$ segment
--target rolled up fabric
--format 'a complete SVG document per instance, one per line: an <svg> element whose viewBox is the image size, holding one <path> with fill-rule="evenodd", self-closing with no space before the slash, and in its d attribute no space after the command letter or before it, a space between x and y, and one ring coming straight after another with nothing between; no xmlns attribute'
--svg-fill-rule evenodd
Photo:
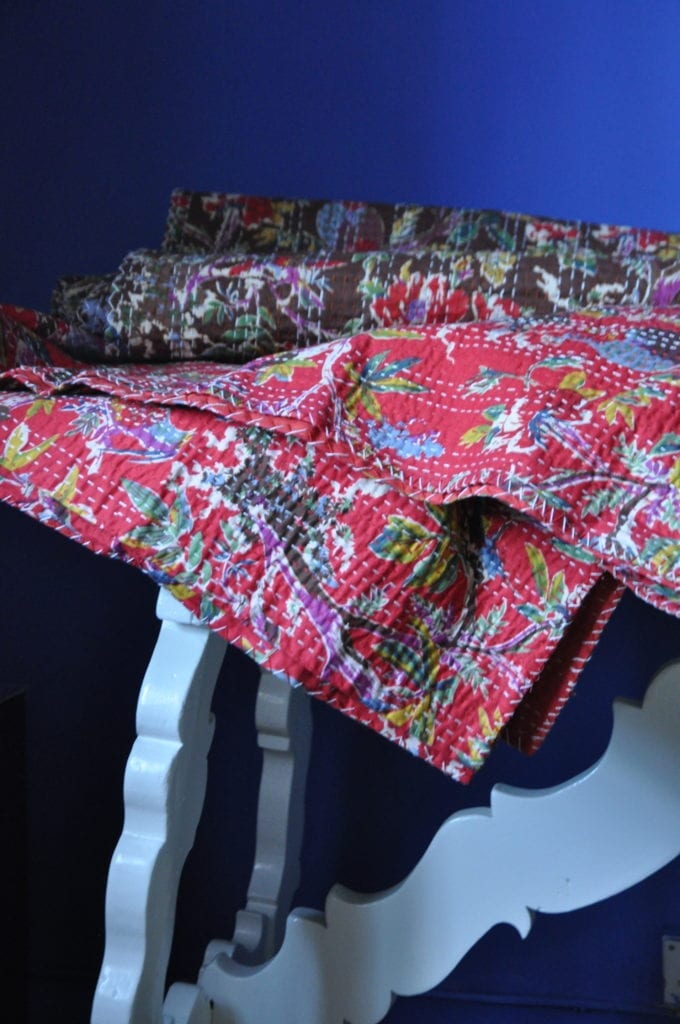
<svg viewBox="0 0 680 1024"><path fill-rule="evenodd" d="M260 197L235 193L198 191L178 188L171 195L163 245L164 250L181 254L237 251L253 253L287 252L295 253L337 250L356 252L383 249L440 248L466 252L496 249L515 253L535 246L544 251L589 249L598 253L620 256L637 254L675 256L680 248L680 234L644 229L489 210L397 203L371 203L362 201Z"/></svg>
<svg viewBox="0 0 680 1024"><path fill-rule="evenodd" d="M496 251L467 254L423 249L409 253L384 250L366 253L243 255L183 255L144 250L129 254L105 288L96 283L98 298L87 297L84 315L71 315L81 330L67 339L70 353L85 360L160 362L193 359L244 362L259 356L328 341L343 334L383 328L408 328L436 324L561 313L588 306L673 304L680 289L680 262L645 255L618 259L589 250L515 253Z"/></svg>

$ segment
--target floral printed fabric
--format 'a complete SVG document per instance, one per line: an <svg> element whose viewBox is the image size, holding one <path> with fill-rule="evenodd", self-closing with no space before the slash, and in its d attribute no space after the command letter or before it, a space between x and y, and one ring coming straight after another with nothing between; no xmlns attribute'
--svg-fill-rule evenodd
<svg viewBox="0 0 680 1024"><path fill-rule="evenodd" d="M66 366L75 365L75 361L67 354L67 348L85 349L89 338L80 329L49 315L8 305L0 305L0 369L22 365L51 365Z"/></svg>
<svg viewBox="0 0 680 1024"><path fill-rule="evenodd" d="M663 258L678 258L680 235L628 227L562 220L497 211L403 204L259 197L240 194L176 189L171 196L163 248L172 253L214 253L234 251L253 253L309 253L331 250L360 253L371 250L441 248L458 252L489 251L519 252L532 247L549 253L559 247L574 253L581 249L612 256L655 255Z"/></svg>
<svg viewBox="0 0 680 1024"><path fill-rule="evenodd" d="M75 281L69 300L76 299L77 309L71 320L78 329L68 339L69 352L80 358L97 361L167 361L199 358L241 363L261 355L327 341L344 334L383 327L423 325L551 313L590 305L639 303L670 304L680 291L680 262L639 254L617 259L589 250L559 250L551 253L487 251L464 253L434 250L392 251L314 255L178 255L148 251L129 254L115 275L92 281ZM54 308L69 316L69 304L61 293Z"/></svg>
<svg viewBox="0 0 680 1024"><path fill-rule="evenodd" d="M56 317L78 325L94 336L102 335L107 329L106 314L107 304L113 280L116 276L114 272L104 275L75 275L60 277L53 291L51 302L51 312Z"/></svg>
<svg viewBox="0 0 680 1024"><path fill-rule="evenodd" d="M148 367L26 366L5 371L0 399L0 497L99 551L126 560L148 572L227 639L383 735L459 779L467 780L503 728L523 749L533 749L555 718L623 585L670 613L680 614L680 311L671 308L589 311L552 318L377 330L238 366L183 364Z"/></svg>
<svg viewBox="0 0 680 1024"><path fill-rule="evenodd" d="M680 235L625 227L558 220L487 210L346 201L279 199L177 189L172 194L162 252L131 253L112 275L61 278L53 295L53 314L71 324L70 352L87 361L159 361L194 358L236 362L374 327L482 320L506 315L551 313L592 305L636 303L672 304L680 289Z"/></svg>

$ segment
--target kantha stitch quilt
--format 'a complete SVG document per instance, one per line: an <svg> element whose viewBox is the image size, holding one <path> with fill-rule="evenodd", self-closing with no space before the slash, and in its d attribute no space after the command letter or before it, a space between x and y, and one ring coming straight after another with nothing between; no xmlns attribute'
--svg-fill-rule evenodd
<svg viewBox="0 0 680 1024"><path fill-rule="evenodd" d="M295 347L239 365L210 362L89 365L72 358L58 342L73 328L6 306L2 319L6 366L0 378L0 498L100 553L122 559L150 574L211 627L255 659L463 782L480 766L500 733L525 750L535 749L563 705L623 586L672 615L680 613L680 308L619 306L542 317L375 327L309 347Z"/></svg>

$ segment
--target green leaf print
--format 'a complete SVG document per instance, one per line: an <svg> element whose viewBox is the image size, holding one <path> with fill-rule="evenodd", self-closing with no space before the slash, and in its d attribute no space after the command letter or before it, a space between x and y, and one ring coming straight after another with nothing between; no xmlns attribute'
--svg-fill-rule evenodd
<svg viewBox="0 0 680 1024"><path fill-rule="evenodd" d="M123 485L135 508L148 518L158 523L167 521L170 511L169 507L156 493L146 486L125 478Z"/></svg>

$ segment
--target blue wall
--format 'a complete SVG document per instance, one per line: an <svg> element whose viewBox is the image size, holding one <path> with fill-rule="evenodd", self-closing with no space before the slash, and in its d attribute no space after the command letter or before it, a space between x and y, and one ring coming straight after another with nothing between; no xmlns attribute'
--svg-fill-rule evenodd
<svg viewBox="0 0 680 1024"><path fill-rule="evenodd" d="M0 17L0 180L0 299L44 308L59 273L107 271L132 247L159 243L169 192L176 185L278 194L325 195L497 207L680 230L680 132L680 5L674 0L511 0L345 0L227 3L210 0L93 3L5 0ZM57 991L90 985L101 943L100 891L110 844L120 824L119 775L133 726L134 684L153 641L153 588L122 567L103 562L1 509L9 543L0 551L0 568L21 578L19 593L3 598L4 651L16 676L29 686L34 972ZM618 611L570 706L541 754L527 762L502 749L467 791L320 707L301 901L318 905L336 877L362 889L390 884L417 858L436 824L462 804L483 801L497 778L541 787L585 765L605 744L613 693L640 693L652 669L679 650L680 625L630 599ZM571 1006L600 1010L599 1020L647 1020L660 996L660 935L680 926L680 871L675 864L623 897L564 919L540 917L528 941L501 927L484 940L434 998L396 1004L389 1022L568 1020ZM216 845L203 833L186 875L174 963L179 974L195 970L204 940L227 928L247 876L248 841L220 824ZM217 700L221 722L207 807L212 821L223 821L224 808L247 817L257 767L247 741L253 677L237 658ZM107 635L131 637L112 652ZM211 896L202 878L216 877L217 897ZM229 751L245 735L235 760Z"/></svg>
<svg viewBox="0 0 680 1024"><path fill-rule="evenodd" d="M221 187L265 193L324 194L500 207L680 229L678 106L680 10L675 0L571 0L564 2L485 0L343 0L229 3L216 0L158 0L52 4L44 0L4 0L0 51L3 157L0 288L16 301L45 302L55 275L68 271L106 270L130 248L159 240L168 192L174 186Z"/></svg>

